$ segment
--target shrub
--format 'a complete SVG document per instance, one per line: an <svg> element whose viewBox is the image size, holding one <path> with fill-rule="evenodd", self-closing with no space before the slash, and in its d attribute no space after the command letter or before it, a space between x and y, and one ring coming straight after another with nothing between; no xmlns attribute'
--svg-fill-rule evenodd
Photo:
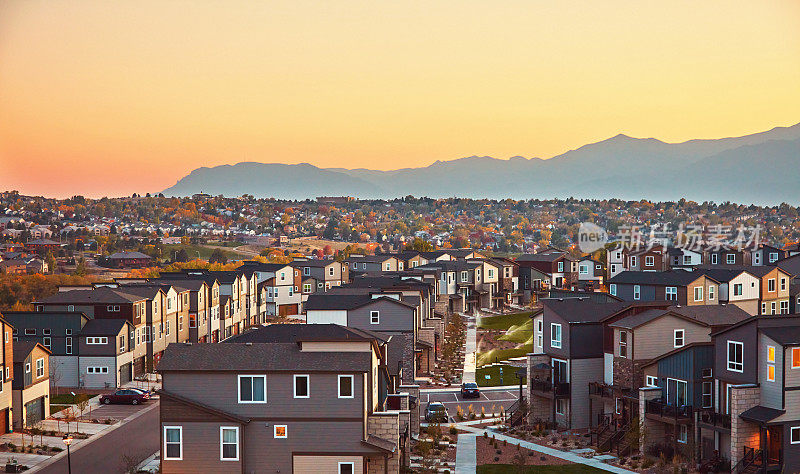
<svg viewBox="0 0 800 474"><path fill-rule="evenodd" d="M652 458L651 458L648 457L644 459L642 463L642 467L643 469L647 469L653 466L654 464L654 462Z"/></svg>
<svg viewBox="0 0 800 474"><path fill-rule="evenodd" d="M456 435L458 434L458 430L457 429L455 426L451 425L449 429L449 433L452 435Z"/></svg>

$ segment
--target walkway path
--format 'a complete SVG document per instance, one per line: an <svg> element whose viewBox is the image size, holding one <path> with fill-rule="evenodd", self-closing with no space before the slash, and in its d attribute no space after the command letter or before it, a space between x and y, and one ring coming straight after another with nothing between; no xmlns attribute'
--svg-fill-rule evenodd
<svg viewBox="0 0 800 474"><path fill-rule="evenodd" d="M635 472L607 464L595 459L583 457L573 453L567 452L504 435L492 430L492 435L499 441L507 441L513 444L519 444L524 448L528 449L578 464L582 464L609 472L620 474L635 474ZM470 426L477 422L456 423L455 426L460 429L469 432L469 434L462 433L458 437L455 473L474 472L477 459L476 437L482 435L487 430ZM485 422L489 420L482 420L476 423ZM464 441L462 446L462 437Z"/></svg>
<svg viewBox="0 0 800 474"><path fill-rule="evenodd" d="M465 346L465 359L462 376L462 383L475 382L477 338L476 325L475 318L469 318L468 321Z"/></svg>

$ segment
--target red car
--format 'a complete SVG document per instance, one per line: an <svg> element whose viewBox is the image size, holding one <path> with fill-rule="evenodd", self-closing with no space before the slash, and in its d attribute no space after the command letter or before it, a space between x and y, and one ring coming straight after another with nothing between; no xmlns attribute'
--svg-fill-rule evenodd
<svg viewBox="0 0 800 474"><path fill-rule="evenodd" d="M100 403L105 404L128 404L137 405L144 402L149 398L149 394L133 389L121 389L111 394L100 395Z"/></svg>

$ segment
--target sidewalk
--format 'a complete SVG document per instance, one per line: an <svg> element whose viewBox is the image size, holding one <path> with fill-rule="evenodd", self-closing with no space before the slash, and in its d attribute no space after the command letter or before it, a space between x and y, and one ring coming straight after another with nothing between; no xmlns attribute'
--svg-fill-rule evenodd
<svg viewBox="0 0 800 474"><path fill-rule="evenodd" d="M460 434L457 439L457 445L455 469L455 474L474 474L477 469L477 434Z"/></svg>
<svg viewBox="0 0 800 474"><path fill-rule="evenodd" d="M476 323L474 318L469 320L466 334L465 351L465 359L462 376L462 383L475 382L476 360L477 338Z"/></svg>

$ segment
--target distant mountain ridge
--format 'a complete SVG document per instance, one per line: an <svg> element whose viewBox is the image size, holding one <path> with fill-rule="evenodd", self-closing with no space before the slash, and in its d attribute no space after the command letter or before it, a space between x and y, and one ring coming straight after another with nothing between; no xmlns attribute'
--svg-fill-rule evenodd
<svg viewBox="0 0 800 474"><path fill-rule="evenodd" d="M678 143L668 143L652 138L634 138L621 134L599 142L588 144L549 159L515 157L505 160L484 156L472 156L449 161L437 161L428 166L387 171L336 168L324 169L308 164L291 165L250 162L196 169L162 193L171 196L185 196L200 192L237 196L243 194L284 199L304 199L322 195L348 195L360 198L390 198L406 196L489 198L603 198L673 200L684 198L699 201L709 200L759 204L800 203L800 176L796 171L800 162L800 123L750 135L718 139L699 139Z"/></svg>

